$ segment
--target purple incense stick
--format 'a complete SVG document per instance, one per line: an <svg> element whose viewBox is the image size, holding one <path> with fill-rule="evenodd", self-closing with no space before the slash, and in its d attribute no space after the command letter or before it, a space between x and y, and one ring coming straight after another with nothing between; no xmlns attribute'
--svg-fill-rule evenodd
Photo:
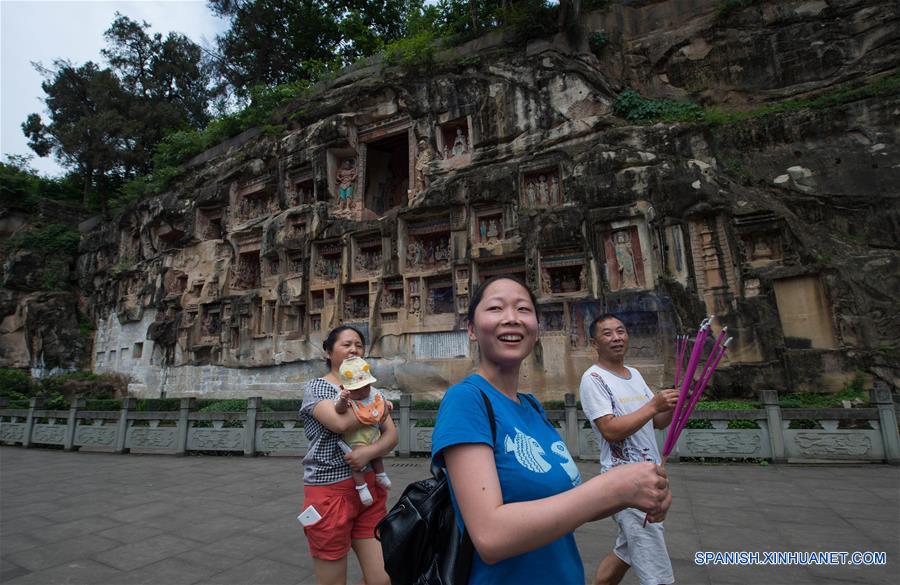
<svg viewBox="0 0 900 585"><path fill-rule="evenodd" d="M684 428L690 415L703 393L719 362L727 350L727 347L731 340L729 337L718 349L714 356L710 355L711 366L705 377L701 379L692 396L689 404L684 411L675 434L675 441Z"/></svg>
<svg viewBox="0 0 900 585"><path fill-rule="evenodd" d="M706 339L713 316L702 321L694 343L689 361L682 378L680 391L673 418L677 418L680 414L683 406L690 386L693 382L693 378L698 364L703 345ZM664 453L670 452L673 445L672 429L671 424L664 445Z"/></svg>

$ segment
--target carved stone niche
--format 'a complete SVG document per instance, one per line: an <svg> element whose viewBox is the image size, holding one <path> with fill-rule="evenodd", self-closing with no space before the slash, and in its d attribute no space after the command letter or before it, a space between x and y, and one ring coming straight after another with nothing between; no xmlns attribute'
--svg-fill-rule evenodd
<svg viewBox="0 0 900 585"><path fill-rule="evenodd" d="M584 258L584 252L575 248L566 250L557 250L546 252L541 252L541 267L540 272L541 296L560 295L584 295L588 289L588 270Z"/></svg>
<svg viewBox="0 0 900 585"><path fill-rule="evenodd" d="M239 290L243 290L259 288L261 281L261 267L260 252L262 232L258 229L233 234L233 240L237 253L237 257L231 268L230 288Z"/></svg>
<svg viewBox="0 0 900 585"><path fill-rule="evenodd" d="M399 310L403 308L404 304L404 287L402 278L393 278L389 279L385 279L381 285L382 287L380 298L380 316L382 323L390 323L397 322Z"/></svg>
<svg viewBox="0 0 900 585"><path fill-rule="evenodd" d="M425 307L427 315L456 314L456 304L453 286L453 282L449 274L433 275L425 279L426 294Z"/></svg>
<svg viewBox="0 0 900 585"><path fill-rule="evenodd" d="M478 210L472 213L471 240L474 246L491 246L499 244L505 237L504 215L502 208L493 208L491 209Z"/></svg>
<svg viewBox="0 0 900 585"><path fill-rule="evenodd" d="M831 305L823 285L818 275L806 275L775 280L774 287L776 301L786 346L797 349L807 349L812 348L831 349L836 347L836 340Z"/></svg>
<svg viewBox="0 0 900 585"><path fill-rule="evenodd" d="M298 169L292 169L287 171L285 181L285 195L287 207L293 207L312 204L320 200L325 200L325 197L317 197L315 190L315 183L311 166L307 165Z"/></svg>
<svg viewBox="0 0 900 585"><path fill-rule="evenodd" d="M341 241L331 241L327 242L317 242L313 244L311 261L312 265L312 280L317 283L333 283L341 280L342 270L343 247Z"/></svg>
<svg viewBox="0 0 900 585"><path fill-rule="evenodd" d="M490 277L504 275L514 276L527 283L525 259L520 256L514 256L492 261L475 261L473 264L473 270L474 274L473 283L481 284Z"/></svg>
<svg viewBox="0 0 900 585"><path fill-rule="evenodd" d="M281 265L279 258L276 256L269 256L265 258L264 267L264 273L267 278L273 277L277 277L280 273Z"/></svg>
<svg viewBox="0 0 900 585"><path fill-rule="evenodd" d="M260 287L260 263L259 250L254 251L243 252L238 255L236 268L232 271L231 288L240 290L255 289Z"/></svg>
<svg viewBox="0 0 900 585"><path fill-rule="evenodd" d="M174 221L160 220L153 223L150 227L151 238L155 249L158 251L165 251L175 247L185 234L183 228L179 221Z"/></svg>
<svg viewBox="0 0 900 585"><path fill-rule="evenodd" d="M731 246L729 242L727 220L722 216L696 218L689 222L690 247L698 291L704 300L709 313L721 313L729 308L734 295L739 289L738 275L735 268Z"/></svg>
<svg viewBox="0 0 900 585"><path fill-rule="evenodd" d="M222 207L217 207L213 208L199 208L196 210L195 229L195 237L199 240L215 240L222 239L225 233L224 228L224 211Z"/></svg>
<svg viewBox="0 0 900 585"><path fill-rule="evenodd" d="M520 199L522 207L533 208L548 208L559 207L565 203L562 181L559 164L520 171L521 180L520 185Z"/></svg>
<svg viewBox="0 0 900 585"><path fill-rule="evenodd" d="M301 304L287 304L280 307L279 333L302 335L303 331L303 325L305 318L305 305Z"/></svg>
<svg viewBox="0 0 900 585"><path fill-rule="evenodd" d="M218 342L221 329L221 308L217 305L203 305L201 313L202 315L200 325L200 336L201 342L208 343Z"/></svg>
<svg viewBox="0 0 900 585"><path fill-rule="evenodd" d="M233 203L233 224L239 224L276 213L280 210L276 194L275 184L267 175L247 182L239 186L236 191Z"/></svg>
<svg viewBox="0 0 900 585"><path fill-rule="evenodd" d="M470 272L469 267L457 267L454 275L457 298L457 312L462 313L467 313L469 301L469 294Z"/></svg>
<svg viewBox="0 0 900 585"><path fill-rule="evenodd" d="M436 134L438 150L443 159L446 168L456 168L470 163L472 158L472 139L471 120L469 116L465 116L441 123Z"/></svg>
<svg viewBox="0 0 900 585"><path fill-rule="evenodd" d="M686 245L686 239L683 226L679 224L675 224L664 228L666 251L666 270L669 275L684 286L688 284L690 272L687 262L688 255Z"/></svg>
<svg viewBox="0 0 900 585"><path fill-rule="evenodd" d="M567 317L564 303L541 304L540 311L540 318L539 322L541 334L554 335L564 335L566 331L566 327Z"/></svg>
<svg viewBox="0 0 900 585"><path fill-rule="evenodd" d="M772 211L766 210L733 217L733 226L736 234L741 244L742 262L752 268L762 268L778 262L783 258L782 221Z"/></svg>
<svg viewBox="0 0 900 585"><path fill-rule="evenodd" d="M641 290L652 286L652 269L646 259L645 250L649 249L649 243L643 238L638 224L631 222L617 222L601 233L600 238L605 269L605 278L610 291L629 290Z"/></svg>
<svg viewBox="0 0 900 585"><path fill-rule="evenodd" d="M305 259L302 252L297 251L288 253L285 270L285 275L292 277L303 276L305 273Z"/></svg>
<svg viewBox="0 0 900 585"><path fill-rule="evenodd" d="M327 150L327 172L329 192L331 193L330 204L333 216L352 217L361 209L361 200L358 187L359 183L359 157L356 151L349 147L331 149Z"/></svg>
<svg viewBox="0 0 900 585"><path fill-rule="evenodd" d="M382 273L382 240L380 234L369 234L353 238L351 242L351 256L353 260L351 268L351 272L353 280L358 280L376 277Z"/></svg>
<svg viewBox="0 0 900 585"><path fill-rule="evenodd" d="M411 221L400 227L405 231L406 238L401 238L401 245L405 243L405 247L401 247L401 272L428 272L443 271L449 269L451 258L451 233L449 221L445 217L425 220Z"/></svg>
<svg viewBox="0 0 900 585"><path fill-rule="evenodd" d="M306 213L294 213L287 216L283 229L283 241L286 248L296 248L302 245L304 236L306 235L308 217Z"/></svg>
<svg viewBox="0 0 900 585"><path fill-rule="evenodd" d="M415 141L409 118L404 115L383 119L369 124L361 125L358 129L361 162L359 182L362 192L360 196L364 204L364 217L375 217L384 215L387 211L405 205L408 200L414 174Z"/></svg>
<svg viewBox="0 0 900 585"><path fill-rule="evenodd" d="M367 320L369 316L369 287L367 283L361 284L349 285L343 289L343 315L344 321L350 321Z"/></svg>
<svg viewBox="0 0 900 585"><path fill-rule="evenodd" d="M173 295L180 295L186 290L188 282L188 275L178 270L167 270L163 277L163 285L166 296Z"/></svg>
<svg viewBox="0 0 900 585"><path fill-rule="evenodd" d="M422 287L421 278L416 277L406 279L406 288L407 292L406 305L406 310L409 315L420 315L422 310L421 291Z"/></svg>

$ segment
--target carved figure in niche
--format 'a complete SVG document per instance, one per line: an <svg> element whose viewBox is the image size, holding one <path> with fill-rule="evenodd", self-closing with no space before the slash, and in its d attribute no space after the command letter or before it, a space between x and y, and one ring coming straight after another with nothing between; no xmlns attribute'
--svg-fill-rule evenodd
<svg viewBox="0 0 900 585"><path fill-rule="evenodd" d="M480 242L487 242L487 224L485 220L481 218L479 227L480 229Z"/></svg>
<svg viewBox="0 0 900 585"><path fill-rule="evenodd" d="M353 159L345 159L342 164L342 168L338 170L336 177L338 184L339 209L352 209L352 197L357 173Z"/></svg>
<svg viewBox="0 0 900 585"><path fill-rule="evenodd" d="M427 189L430 184L430 180L427 175L430 163L436 158L435 153L431 148L429 143L423 139L417 144L418 154L415 165L416 176L415 178L416 192L421 192Z"/></svg>
<svg viewBox="0 0 900 585"><path fill-rule="evenodd" d="M773 259L774 253L766 238L762 236L756 236L754 239L753 249L751 253L752 260L764 260Z"/></svg>
<svg viewBox="0 0 900 585"><path fill-rule="evenodd" d="M487 237L491 240L496 240L499 235L499 229L498 231L497 223L495 219L491 219L489 225L487 232Z"/></svg>
<svg viewBox="0 0 900 585"><path fill-rule="evenodd" d="M534 181L528 181L526 189L529 206L534 207L537 202L537 188Z"/></svg>
<svg viewBox="0 0 900 585"><path fill-rule="evenodd" d="M621 229L614 234L614 244L615 254L618 265L618 269L622 288L639 288L637 280L630 232Z"/></svg>
<svg viewBox="0 0 900 585"><path fill-rule="evenodd" d="M549 205L553 206L560 204L559 191L559 182L558 178L554 175L551 180L549 188Z"/></svg>
<svg viewBox="0 0 900 585"><path fill-rule="evenodd" d="M542 174L539 177L537 187L537 191L538 203L541 205L547 205L548 201L548 185L546 180L546 176Z"/></svg>
<svg viewBox="0 0 900 585"><path fill-rule="evenodd" d="M344 306L343 308L345 317L349 317L353 316L354 303L351 297L347 297L344 301Z"/></svg>
<svg viewBox="0 0 900 585"><path fill-rule="evenodd" d="M545 269L541 269L541 286L542 292L549 295L552 291L552 287L551 278L549 272Z"/></svg>
<svg viewBox="0 0 900 585"><path fill-rule="evenodd" d="M456 135L452 148L452 156L459 156L469 151L466 137L461 128L457 128Z"/></svg>
<svg viewBox="0 0 900 585"><path fill-rule="evenodd" d="M288 269L291 274L303 274L303 258L300 256L293 256L288 263Z"/></svg>
<svg viewBox="0 0 900 585"><path fill-rule="evenodd" d="M587 271L585 266L583 266L580 273L579 277L580 285L579 290L588 290L588 280Z"/></svg>
<svg viewBox="0 0 900 585"><path fill-rule="evenodd" d="M417 295L418 293L418 280L410 280L409 283L409 291L410 295Z"/></svg>
<svg viewBox="0 0 900 585"><path fill-rule="evenodd" d="M410 297L410 303L409 312L412 314L418 314L420 311L420 300L418 296Z"/></svg>

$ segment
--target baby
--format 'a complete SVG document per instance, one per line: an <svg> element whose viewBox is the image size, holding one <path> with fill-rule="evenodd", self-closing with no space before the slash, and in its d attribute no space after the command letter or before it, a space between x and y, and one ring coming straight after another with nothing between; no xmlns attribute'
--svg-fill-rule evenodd
<svg viewBox="0 0 900 585"><path fill-rule="evenodd" d="M346 454L357 447L373 444L381 437L379 425L386 407L386 402L381 392L370 385L376 381L370 372L370 366L363 358L353 356L343 361L339 369L341 388L339 395L335 402L335 410L340 414L347 412L348 408L352 408L357 419L366 426L354 431L349 431L342 436L344 440L339 442L340 447ZM353 472L353 477L361 502L367 507L374 502L365 480L365 474L361 472ZM370 464L376 474L375 479L376 483L386 489L390 489L391 483L385 472L382 457L371 459Z"/></svg>

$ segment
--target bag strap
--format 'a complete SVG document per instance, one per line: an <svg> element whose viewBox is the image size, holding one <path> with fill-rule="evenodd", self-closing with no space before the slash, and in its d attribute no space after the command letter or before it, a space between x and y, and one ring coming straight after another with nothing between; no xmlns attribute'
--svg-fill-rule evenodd
<svg viewBox="0 0 900 585"><path fill-rule="evenodd" d="M494 412L491 402L485 393L480 389L478 389L486 408L491 429L492 437L492 450L497 442L496 432L497 434ZM437 465L432 458L431 469L433 477L439 478L446 474L444 468Z"/></svg>
<svg viewBox="0 0 900 585"><path fill-rule="evenodd" d="M454 564L453 585L459 585L468 583L471 570L471 566L475 551L468 529L464 526L463 532L461 536L460 553L459 552L458 562ZM482 398L486 408L492 433L492 450L496 444L496 423L494 415L494 411L490 400L480 388L479 392Z"/></svg>

